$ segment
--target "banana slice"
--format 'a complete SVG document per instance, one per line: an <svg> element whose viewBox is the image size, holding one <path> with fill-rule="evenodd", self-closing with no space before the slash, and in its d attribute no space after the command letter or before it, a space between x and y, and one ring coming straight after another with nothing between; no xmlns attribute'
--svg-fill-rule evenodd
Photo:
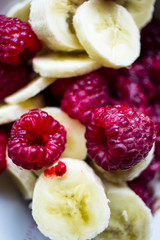
<svg viewBox="0 0 160 240"><path fill-rule="evenodd" d="M63 152L61 157L63 158L67 157L72 158L76 158L82 160L83 160L86 158L87 154L86 141L84 136L85 134L85 126L81 124L78 120L71 119L67 114L60 109L55 107L46 107L42 109L42 110L46 112L59 122L64 126L67 132L67 141L64 152Z"/></svg>
<svg viewBox="0 0 160 240"><path fill-rule="evenodd" d="M15 184L18 188L22 194L25 200L31 200L33 196L33 192L37 178L35 176L31 171L23 169L14 164L11 159L7 156L7 171L12 178L15 183Z"/></svg>
<svg viewBox="0 0 160 240"><path fill-rule="evenodd" d="M7 16L10 17L17 17L23 21L26 22L28 22L29 18L30 10L30 6L31 0L24 0L26 1L19 2L13 5L13 7L8 11Z"/></svg>
<svg viewBox="0 0 160 240"><path fill-rule="evenodd" d="M45 103L42 95L39 95L26 101L18 104L1 104L0 107L0 125L3 124L9 123L14 121L18 119L21 115L27 112L31 109L36 108L40 108L44 107Z"/></svg>
<svg viewBox="0 0 160 240"><path fill-rule="evenodd" d="M151 19L153 15L154 9L155 0L115 0L113 1L121 5L127 9L128 11L132 16L137 25L140 29L144 27Z"/></svg>
<svg viewBox="0 0 160 240"><path fill-rule="evenodd" d="M119 68L128 66L132 64L140 54L140 34L138 28L133 19L130 13L123 7L111 1L101 0L91 0L82 4L77 10L73 18L73 24L79 40L82 45L90 57L101 63L105 67Z"/></svg>
<svg viewBox="0 0 160 240"><path fill-rule="evenodd" d="M32 0L31 4L30 19L30 23L34 31L42 42L46 44L50 49L55 50L69 51L78 50L83 50L83 49L78 40L75 34L72 24L72 17L74 13L78 6L84 2L84 0L76 0L72 1L68 0L63 1L55 0Z"/></svg>
<svg viewBox="0 0 160 240"><path fill-rule="evenodd" d="M114 183L122 183L127 181L131 181L135 178L139 176L142 171L146 169L151 162L154 156L154 153L155 145L153 145L152 149L151 149L146 158L141 161L141 162L130 169L125 171L106 171L104 170L92 161L91 164L94 169L95 169L96 173L102 177L102 178Z"/></svg>
<svg viewBox="0 0 160 240"><path fill-rule="evenodd" d="M32 97L33 97L39 93L51 84L57 79L53 78L49 78L37 77L37 78L33 80L28 84L24 87L18 91L9 96L4 99L5 102L11 104L16 104L27 100Z"/></svg>
<svg viewBox="0 0 160 240"><path fill-rule="evenodd" d="M33 67L34 71L38 73L42 76L44 77L57 78L62 78L73 77L85 74L97 69L101 67L101 64L89 58L87 54L79 53L74 54L64 53L54 53L43 56L40 56L33 58Z"/></svg>
<svg viewBox="0 0 160 240"><path fill-rule="evenodd" d="M110 210L108 206L108 200L105 194L103 186L100 180L89 166L83 161L75 159L65 158L60 160L66 165L67 170L66 174L61 177L58 177L54 175L50 176L41 175L38 180L35 187L33 196L32 213L40 231L52 240L84 240L93 238L107 227L110 215Z"/></svg>
<svg viewBox="0 0 160 240"><path fill-rule="evenodd" d="M109 204L111 212L111 216L108 228L104 232L97 236L94 240L112 240L110 239L117 240L150 240L151 228L152 216L150 210L139 197L139 196L135 194L132 190L125 186L119 186L108 184L106 181L105 186L105 190L110 202Z"/></svg>

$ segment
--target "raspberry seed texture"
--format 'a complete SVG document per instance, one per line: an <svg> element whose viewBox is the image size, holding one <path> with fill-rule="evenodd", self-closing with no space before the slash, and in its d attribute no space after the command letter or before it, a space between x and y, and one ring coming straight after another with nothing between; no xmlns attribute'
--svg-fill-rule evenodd
<svg viewBox="0 0 160 240"><path fill-rule="evenodd" d="M64 150L66 141L66 132L63 126L57 121L52 117L45 112L37 109L34 109L21 116L21 118L15 122L11 130L10 140L8 143L8 152L9 156L15 164L24 168L25 169L32 169L37 170L54 162L58 160Z"/></svg>
<svg viewBox="0 0 160 240"><path fill-rule="evenodd" d="M154 125L150 118L138 112L131 108L119 105L109 106L98 109L94 114L91 122L87 127L85 135L87 142L88 153L89 157L96 161L97 164L107 171L122 170L126 170L139 163L143 159L147 156L148 152L151 150L155 137Z"/></svg>

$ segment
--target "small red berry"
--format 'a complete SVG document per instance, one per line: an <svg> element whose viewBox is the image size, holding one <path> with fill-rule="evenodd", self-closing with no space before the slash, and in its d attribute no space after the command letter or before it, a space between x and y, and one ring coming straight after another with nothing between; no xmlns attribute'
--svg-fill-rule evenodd
<svg viewBox="0 0 160 240"><path fill-rule="evenodd" d="M151 150L155 137L154 125L150 118L140 113L129 107L119 105L114 106L109 106L98 109L94 114L91 122L87 126L85 135L87 142L88 154L91 159L95 160L97 164L107 171L114 170L126 170L132 167L137 164L143 159L147 156L148 152Z"/></svg>
<svg viewBox="0 0 160 240"><path fill-rule="evenodd" d="M54 175L59 176L63 176L66 172L67 171L66 164L61 161L57 161L59 162L54 166L50 168L44 170L44 174L47 178L49 175L49 177Z"/></svg>
<svg viewBox="0 0 160 240"><path fill-rule="evenodd" d="M25 169L33 169L37 170L54 162L58 160L64 150L66 141L66 132L63 126L57 121L52 117L45 112L37 109L34 109L21 116L21 118L14 123L11 131L10 140L8 143L8 152L9 156L15 164L24 168Z"/></svg>
<svg viewBox="0 0 160 240"><path fill-rule="evenodd" d="M6 149L8 138L6 133L2 130L0 130L0 174L5 170L7 166L6 161Z"/></svg>
<svg viewBox="0 0 160 240"><path fill-rule="evenodd" d="M31 58L41 49L41 44L40 42L28 23L22 22L20 19L7 17L4 15L0 15L0 62L6 63L12 65L18 65L19 63L28 61Z"/></svg>

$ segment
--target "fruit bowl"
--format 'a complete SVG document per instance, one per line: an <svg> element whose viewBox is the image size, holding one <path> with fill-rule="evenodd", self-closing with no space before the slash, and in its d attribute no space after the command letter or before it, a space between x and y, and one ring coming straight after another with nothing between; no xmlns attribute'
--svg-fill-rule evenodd
<svg viewBox="0 0 160 240"><path fill-rule="evenodd" d="M29 207L29 202L23 200L23 199L19 192L14 185L10 180L8 174L4 173L3 175L0 175L0 202L1 222L0 230L2 239L7 240L15 239L18 240L45 240L49 239L43 236L39 231L36 224L33 219L31 215L31 211ZM156 213L153 219L152 228L153 228L151 240L155 240L160 239L160 231L159 227L160 219L160 210L156 212ZM16 0L5 0L7 1L0 0L0 12L5 13L13 4L17 2ZM160 3L159 5L157 1L156 13L155 13L157 17L160 7Z"/></svg>

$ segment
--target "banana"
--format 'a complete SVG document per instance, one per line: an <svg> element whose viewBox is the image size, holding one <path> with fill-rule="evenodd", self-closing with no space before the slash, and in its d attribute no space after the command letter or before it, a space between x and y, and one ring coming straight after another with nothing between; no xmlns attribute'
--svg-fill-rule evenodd
<svg viewBox="0 0 160 240"><path fill-rule="evenodd" d="M54 53L42 56L38 56L32 59L33 67L34 71L44 77L55 78L62 78L73 77L85 74L97 69L101 67L101 64L89 58L87 54L83 53L75 53L77 54L69 53Z"/></svg>
<svg viewBox="0 0 160 240"><path fill-rule="evenodd" d="M37 178L35 176L30 170L26 170L19 167L13 163L11 159L10 159L7 154L7 171L22 194L25 200L31 200L33 196L33 192Z"/></svg>
<svg viewBox="0 0 160 240"><path fill-rule="evenodd" d="M84 2L84 0L65 0L61 1L57 0L31 0L30 20L29 21L34 31L37 35L40 40L49 48L53 50L67 51L82 50L83 49L78 40L75 34L72 24L72 17L74 13L78 6Z"/></svg>
<svg viewBox="0 0 160 240"><path fill-rule="evenodd" d="M116 68L125 67L130 65L137 59L140 54L140 35L139 30L130 13L123 7L111 1L101 0L91 0L83 3L77 10L73 18L73 24L78 38L81 44L92 59L99 62L106 67Z"/></svg>
<svg viewBox="0 0 160 240"><path fill-rule="evenodd" d="M26 101L27 100L32 97L33 97L39 93L51 84L56 80L55 78L51 78L37 77L24 87L18 91L9 96L4 99L5 102L11 104L15 104Z"/></svg>
<svg viewBox="0 0 160 240"><path fill-rule="evenodd" d="M24 1L16 3L16 5L15 3L8 12L7 15L9 17L16 17L20 19L25 22L28 22L29 18L30 10L30 6L31 0L24 0Z"/></svg>
<svg viewBox="0 0 160 240"><path fill-rule="evenodd" d="M103 186L100 180L93 171L84 161L69 158L60 159L66 166L67 170L66 174L60 177L54 176L56 175L47 176L43 173L39 178L34 188L32 207L32 214L41 232L52 240L82 240L91 239L106 228L107 228L110 216L110 210L108 206L108 200L105 194Z"/></svg>
<svg viewBox="0 0 160 240"><path fill-rule="evenodd" d="M21 115L25 113L31 109L36 108L40 108L44 107L45 103L42 95L37 95L37 96L21 103L17 104L1 104L0 107L0 125L3 124L9 123L14 121L18 119Z"/></svg>
<svg viewBox="0 0 160 240"><path fill-rule="evenodd" d="M67 157L70 158L77 158L81 160L83 160L86 158L87 154L86 141L84 136L85 134L85 126L81 124L78 120L75 120L71 118L64 112L60 109L55 107L46 107L42 109L42 110L46 112L59 122L64 126L67 132L67 142L65 146L65 149L61 156L63 158Z"/></svg>
<svg viewBox="0 0 160 240"><path fill-rule="evenodd" d="M128 11L132 16L135 22L139 28L140 29L144 27L151 19L153 15L154 9L155 0L115 0L113 1L121 5L127 9Z"/></svg>
<svg viewBox="0 0 160 240"><path fill-rule="evenodd" d="M125 171L106 171L104 170L95 163L92 160L91 162L91 166L95 169L96 173L102 177L102 178L114 183L122 183L127 181L131 181L135 178L139 176L142 171L146 169L151 162L154 156L154 153L155 145L153 145L152 149L151 149L146 158L141 161L141 162L130 169Z"/></svg>
<svg viewBox="0 0 160 240"><path fill-rule="evenodd" d="M132 190L125 186L115 185L110 184L105 181L105 190L110 202L109 204L111 212L111 215L108 228L104 232L97 236L94 240L150 240L151 228L152 216L150 210L140 198L139 196L135 194Z"/></svg>

